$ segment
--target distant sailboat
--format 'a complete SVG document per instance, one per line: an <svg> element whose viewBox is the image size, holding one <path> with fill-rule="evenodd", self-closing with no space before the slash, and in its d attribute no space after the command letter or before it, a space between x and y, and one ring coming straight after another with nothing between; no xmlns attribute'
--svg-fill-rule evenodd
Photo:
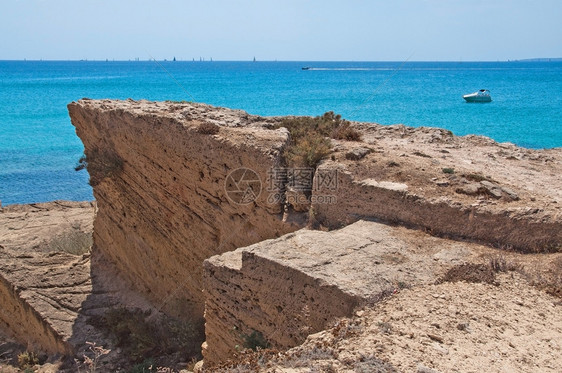
<svg viewBox="0 0 562 373"><path fill-rule="evenodd" d="M253 62L256 62L256 59L254 55Z"/></svg>
<svg viewBox="0 0 562 373"><path fill-rule="evenodd" d="M176 61L176 57L174 55L173 59L174 63Z"/></svg>

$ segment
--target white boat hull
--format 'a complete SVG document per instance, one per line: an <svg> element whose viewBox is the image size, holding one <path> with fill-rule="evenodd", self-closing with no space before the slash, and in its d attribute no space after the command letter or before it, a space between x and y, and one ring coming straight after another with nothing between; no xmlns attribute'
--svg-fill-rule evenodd
<svg viewBox="0 0 562 373"><path fill-rule="evenodd" d="M473 93L465 95L463 95L463 97L467 102L482 103L490 102L492 101L491 96L487 90L480 90L480 91Z"/></svg>

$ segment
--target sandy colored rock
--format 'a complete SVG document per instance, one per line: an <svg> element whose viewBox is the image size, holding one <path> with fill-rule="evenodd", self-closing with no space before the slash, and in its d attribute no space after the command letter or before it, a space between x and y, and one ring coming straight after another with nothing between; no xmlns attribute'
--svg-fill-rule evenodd
<svg viewBox="0 0 562 373"><path fill-rule="evenodd" d="M4 341L0 340L0 350L8 347L4 359L23 351L16 346L11 347L13 342L23 345L22 349L38 353L46 353L52 356L62 355L82 357L89 347L86 342L95 342L99 345L112 346L108 336L90 324L90 317L102 314L113 307L137 307L143 309L151 309L146 300L129 290L130 286L112 268L110 264L97 257L92 258L90 254L91 236L96 204L87 202L56 201L48 203L4 206L0 211L0 333L9 338ZM108 359L119 360L123 358L114 351Z"/></svg>
<svg viewBox="0 0 562 373"><path fill-rule="evenodd" d="M93 217L96 203L87 202L55 201L47 203L24 204L7 205L0 209L0 245L6 248L24 252L30 250L47 249L46 241L70 231L82 232L91 234L93 227Z"/></svg>
<svg viewBox="0 0 562 373"><path fill-rule="evenodd" d="M390 372L558 372L562 370L562 317L560 300L550 296L531 286L518 273L511 272L498 275L499 285L460 282L435 285L425 285L400 291L378 305L361 311L361 315L338 321L334 327L310 336L305 343L282 354L260 359L247 359L240 367L250 367L258 372L302 372L325 371L350 372L364 371L385 373ZM216 372L237 371L235 365Z"/></svg>
<svg viewBox="0 0 562 373"><path fill-rule="evenodd" d="M336 150L330 159L320 165L316 175L337 174L337 187L318 178L314 181L318 187L315 193L320 196L330 196L338 203L313 203L316 220L334 229L365 217L393 223L398 222L447 236L477 240L488 244L512 247L527 251L549 250L562 246L562 178L562 149L532 150L505 143L499 143L481 136L454 137L449 131L436 128L413 128L400 125L384 126L367 123L353 123L354 127L362 133L363 143L373 151L358 162L347 160L345 154L357 147L357 142L333 141ZM404 183L409 187L407 193L391 192L384 188L379 188L364 181ZM491 183L495 188L485 188L480 181ZM448 185L437 185L434 180L448 181ZM466 185L474 182L477 188ZM462 190L464 194L458 194L455 190Z"/></svg>
<svg viewBox="0 0 562 373"><path fill-rule="evenodd" d="M68 106L72 122L85 146L85 152L92 164L97 154L109 154L122 165L115 170L95 174L94 194L98 208L94 226L94 249L116 265L122 275L151 300L157 308L177 317L202 321L204 305L201 290L202 261L211 256L292 231L303 225L303 219L284 215L282 200L272 201L267 197L280 191L275 184L268 190L270 170L280 165L281 150L287 141L287 130L267 130L270 120L234 110L213 107L202 104L140 101L81 100ZM200 130L206 124L212 131Z"/></svg>
<svg viewBox="0 0 562 373"><path fill-rule="evenodd" d="M360 221L339 230L328 232L303 230L210 258L205 262L206 336L205 362L211 365L223 361L248 343L248 337L257 332L264 337L270 346L283 350L303 342L308 334L322 330L338 317L351 316L356 307L379 300L405 287L434 283L452 266L475 260L481 255L491 254L492 249L479 245L436 238L420 232L399 227L392 227L373 222Z"/></svg>
<svg viewBox="0 0 562 373"><path fill-rule="evenodd" d="M62 252L53 252L50 243L57 237L61 237L68 233L78 237L82 234L91 236L94 208L94 204L62 201L29 205L11 205L0 209L0 297L2 304L0 311L0 326L3 331L28 347L32 351L41 351L52 353L72 354L75 348L68 342L72 337L74 324L82 304L91 291L89 255L77 256ZM90 247L83 247L86 252Z"/></svg>

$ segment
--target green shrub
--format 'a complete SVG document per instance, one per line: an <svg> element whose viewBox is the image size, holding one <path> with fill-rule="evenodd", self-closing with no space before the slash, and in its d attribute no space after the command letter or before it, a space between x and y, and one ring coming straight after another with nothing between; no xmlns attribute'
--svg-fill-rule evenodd
<svg viewBox="0 0 562 373"><path fill-rule="evenodd" d="M270 347L269 342L265 338L262 333L254 330L251 334L247 335L243 334L242 338L244 341L244 347L255 351L259 349L266 349Z"/></svg>
<svg viewBox="0 0 562 373"><path fill-rule="evenodd" d="M142 373L157 372L157 368L153 359L149 358L150 359L146 359L142 362L134 365L129 371L129 373Z"/></svg>
<svg viewBox="0 0 562 373"><path fill-rule="evenodd" d="M361 135L356 129L352 128L350 122L345 121L332 131L331 137L335 139L341 140L354 141L361 141Z"/></svg>
<svg viewBox="0 0 562 373"><path fill-rule="evenodd" d="M446 174L454 174L455 172L454 168L442 168L442 172Z"/></svg>
<svg viewBox="0 0 562 373"><path fill-rule="evenodd" d="M361 136L359 132L351 127L351 123L345 120L342 120L340 115L336 115L332 112L328 112L320 116L314 117L298 117L285 119L274 128L286 127L290 134L290 142L285 151L285 156L289 167L301 167L316 168L320 161L328 156L331 151L331 147L330 138L342 140L355 141L361 140Z"/></svg>

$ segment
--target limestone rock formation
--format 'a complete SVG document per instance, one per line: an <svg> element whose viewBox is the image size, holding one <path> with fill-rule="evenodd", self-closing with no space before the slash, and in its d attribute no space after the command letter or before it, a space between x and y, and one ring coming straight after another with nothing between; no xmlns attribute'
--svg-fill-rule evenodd
<svg viewBox="0 0 562 373"><path fill-rule="evenodd" d="M283 152L289 141L287 130L274 128L283 118L263 118L238 111L192 103L98 100L83 99L68 106L72 121L85 146L86 161L98 208L94 226L94 252L114 264L131 285L149 298L155 307L169 314L202 323L205 287L207 332L205 355L210 364L222 360L248 339L285 348L301 343L308 334L326 327L328 320L349 314L354 307L384 293L390 283L428 284L450 264L446 260L465 261L481 247L430 238L418 232L529 252L557 251L562 245L562 150L530 150L476 136L456 137L447 130L351 123L362 136L361 143L331 139L332 153L315 168L311 193L295 192L277 170L286 167ZM307 225L328 229L341 228L362 219L419 229L414 231L362 222L332 233L305 231L266 242ZM434 249L420 250L429 240ZM382 261L380 252L390 255Z"/></svg>
<svg viewBox="0 0 562 373"><path fill-rule="evenodd" d="M95 100L84 99L68 105L71 120L83 142L98 209L94 225L94 249L117 265L121 273L159 308L174 316L201 321L203 316L203 297L201 291L202 263L206 258L292 231L302 226L303 221L284 213L282 201L268 199L269 195L282 192L274 181L267 179L273 169L282 165L281 152L287 141L287 131L268 129L268 120L234 110L213 108L204 104Z"/></svg>
<svg viewBox="0 0 562 373"><path fill-rule="evenodd" d="M312 199L312 209L318 222L331 228L341 227L363 218L371 218L393 224L397 223L429 231L436 235L473 240L488 244L530 252L555 251L562 246L562 178L562 149L538 150L520 148L511 144L499 144L489 139L474 136L456 137L444 130L432 128L411 128L399 125L385 126L355 123L357 129L361 130L365 146L373 150L359 161L350 160L347 152L357 145L337 141L335 153L318 167L314 181L316 198ZM326 175L337 181L325 182Z"/></svg>
<svg viewBox="0 0 562 373"><path fill-rule="evenodd" d="M91 235L94 207L91 203L61 202L52 203L8 206L0 210L0 301L0 329L26 345L30 351L41 351L49 353L73 354L75 349L71 341L74 334L79 313L91 290L89 254L75 255L61 251L60 248L69 247L76 249L78 244L89 245L90 241L83 239ZM81 247L86 253L90 246Z"/></svg>
<svg viewBox="0 0 562 373"><path fill-rule="evenodd" d="M309 334L326 329L335 319L351 316L358 306L376 302L402 288L432 283L451 266L475 259L477 255L490 250L482 246L435 238L421 232L398 227L391 227L375 222L360 221L339 230L328 232L303 230L211 258L205 261L206 327L206 348L203 352L206 364L222 362L242 348L247 347L251 336L262 336L269 346L283 350L301 344Z"/></svg>
<svg viewBox="0 0 562 373"><path fill-rule="evenodd" d="M10 206L0 209L0 328L31 348L54 354L82 354L86 340L103 341L104 336L88 320L115 306L127 305L188 320L202 328L205 310L206 326L205 358L207 366L224 361L245 347L268 346L285 349L301 344L311 334L328 328L335 319L354 315L357 306L374 304L392 294L408 294L414 304L435 305L422 312L433 313L442 298L464 308L462 300L442 292L455 291L476 303L483 290L500 298L499 289L446 284L432 285L452 266L483 262L500 251L517 262L517 266L541 268L533 278L526 267L525 280L558 295L562 290L559 267L560 254L518 256L512 249L523 252L556 252L562 248L562 149L530 150L476 136L455 137L447 130L350 123L361 135L362 141L331 140L331 153L313 170L312 191L293 188L281 171L287 166L283 153L289 142L289 131L275 128L283 118L264 118L239 111L192 103L101 100L84 99L67 106L73 123L85 146L85 160L97 205L56 202L48 205ZM333 366L344 369L350 361L358 368L447 369L451 366L405 360L403 365L384 349L374 354L323 336L310 339L338 345L338 352L330 351ZM394 300L401 309L381 311L390 318L375 321L383 339L398 330L398 342L414 346L417 352L430 345L429 355L455 355L455 345L430 325L419 325L428 336L410 337L393 315L424 317L404 313L402 300ZM542 336L547 322L559 328L555 310L526 287L520 305L539 301L548 311L528 313L530 319L545 318L537 326ZM92 254L71 252L76 245L65 245L70 240L82 240L91 229L94 209ZM511 296L519 285L518 274L498 281ZM504 299L497 309L515 321L509 302ZM541 358L541 362L558 368L559 358ZM454 335L465 333L468 320L459 323ZM518 370L527 355L519 354L513 365ZM340 323L336 333L356 330ZM481 304L482 312L477 321L493 309ZM453 325L451 320L441 317L438 325ZM560 347L544 339L544 349ZM550 275L555 286L548 288L544 279ZM377 311L362 312L374 320ZM369 336L356 343L373 343ZM284 361L271 362L283 370ZM502 325L492 316L490 325ZM514 346L527 346L518 339ZM499 334L481 334L500 339ZM309 353L305 344L300 353ZM320 230L302 229L306 225Z"/></svg>
<svg viewBox="0 0 562 373"><path fill-rule="evenodd" d="M229 367L208 370L216 373L247 371L258 372L375 372L384 373L407 372L427 373L432 372L560 372L562 368L560 353L562 346L562 318L559 313L562 305L559 299L545 294L533 287L516 272L498 274L496 284L457 282L425 285L403 290L375 306L357 311L352 317L340 320L326 330L309 336L304 344L283 353L266 353L244 356L240 362Z"/></svg>

